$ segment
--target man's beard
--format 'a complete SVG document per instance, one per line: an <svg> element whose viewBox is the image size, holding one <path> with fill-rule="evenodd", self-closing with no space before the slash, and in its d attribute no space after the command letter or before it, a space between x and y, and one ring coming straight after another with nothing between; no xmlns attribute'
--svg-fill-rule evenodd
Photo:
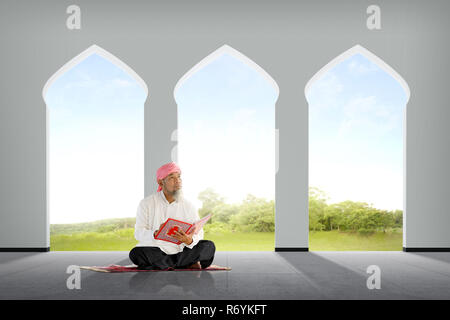
<svg viewBox="0 0 450 320"><path fill-rule="evenodd" d="M177 190L172 193L172 195L174 198L174 199L178 201L178 200L182 198L183 195L182 188L181 188Z"/></svg>

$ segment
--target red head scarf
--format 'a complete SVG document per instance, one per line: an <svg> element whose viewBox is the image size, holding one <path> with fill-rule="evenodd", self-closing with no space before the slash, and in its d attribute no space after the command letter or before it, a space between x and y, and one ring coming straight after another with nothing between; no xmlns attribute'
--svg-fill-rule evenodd
<svg viewBox="0 0 450 320"><path fill-rule="evenodd" d="M157 183L158 181L158 180L166 178L168 175L174 172L179 172L181 175L181 171L179 167L176 163L172 162L170 162L160 167L157 171L156 175ZM161 186L158 186L157 192L158 192L162 190Z"/></svg>

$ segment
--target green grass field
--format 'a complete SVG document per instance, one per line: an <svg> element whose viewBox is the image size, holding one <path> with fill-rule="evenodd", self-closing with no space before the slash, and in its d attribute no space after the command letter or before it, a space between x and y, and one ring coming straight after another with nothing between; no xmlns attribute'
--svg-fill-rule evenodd
<svg viewBox="0 0 450 320"><path fill-rule="evenodd" d="M316 232L310 231L309 236L309 250L312 251L402 251L402 232L397 232L388 233L378 232L368 236L364 236L357 234L337 231L336 229L332 231L324 231Z"/></svg>
<svg viewBox="0 0 450 320"><path fill-rule="evenodd" d="M339 231L326 231L314 232L310 231L309 251L402 251L402 232L386 233L379 232L369 236L363 236L356 234L337 232ZM135 246L137 242L134 238L134 228L125 228L120 230L99 233L95 232L80 232L69 234L51 234L51 251L129 251ZM205 232L205 239L214 241L217 251L274 251L274 233L257 232L241 233L224 232L219 234L210 234Z"/></svg>

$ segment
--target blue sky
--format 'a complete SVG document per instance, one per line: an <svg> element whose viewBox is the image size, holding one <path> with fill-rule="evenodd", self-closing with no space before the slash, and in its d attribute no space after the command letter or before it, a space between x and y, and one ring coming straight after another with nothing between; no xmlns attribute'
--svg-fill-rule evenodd
<svg viewBox="0 0 450 320"><path fill-rule="evenodd" d="M369 60L360 54L355 54L333 68L311 86L307 96L309 107L309 178L310 186L316 186L326 191L331 198L331 203L345 200L366 201L378 208L391 209L402 209L403 145L403 112L407 98L403 89L395 79Z"/></svg>
<svg viewBox="0 0 450 320"><path fill-rule="evenodd" d="M45 98L50 112L49 137L50 223L70 223L96 220L105 218L126 217L134 216L138 203L144 195L143 164L143 124L145 92L135 80L122 70L96 54L93 54L58 78L48 90Z"/></svg>
<svg viewBox="0 0 450 320"><path fill-rule="evenodd" d="M46 101L50 111L50 223L65 223L98 220L105 218L134 216L138 204L143 196L143 141L145 92L130 75L94 53L56 80L47 92ZM345 200L366 201L380 208L402 208L402 114L406 99L404 91L393 78L360 54L356 54L335 67L312 85L307 95L309 106L309 186L318 186L330 195L332 202ZM208 187L212 187L230 202L240 201L249 193L274 200L275 172L275 104L278 93L260 73L240 60L225 53L185 80L174 94L178 107L178 155L183 174L184 193L199 207L198 193ZM300 91L305 84L299 84Z"/></svg>
<svg viewBox="0 0 450 320"><path fill-rule="evenodd" d="M260 73L232 55L225 53L202 68L186 80L175 93L178 109L178 135L179 139L178 150L180 166L185 170L184 178L185 194L191 198L196 198L199 192L210 186L230 202L237 202L245 198L248 193L274 200L275 170L275 104L278 95L276 90ZM197 205L202 205L198 200Z"/></svg>

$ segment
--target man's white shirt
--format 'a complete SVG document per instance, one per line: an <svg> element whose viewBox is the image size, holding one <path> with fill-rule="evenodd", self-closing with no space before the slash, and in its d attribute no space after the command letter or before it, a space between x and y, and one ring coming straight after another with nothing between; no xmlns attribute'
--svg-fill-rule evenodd
<svg viewBox="0 0 450 320"><path fill-rule="evenodd" d="M190 223L193 223L199 219L198 211L193 204L182 196L177 200L169 204L162 190L152 194L140 201L137 211L135 230L135 237L138 242L137 246L149 246L158 247L167 254L174 254L183 251L184 247L193 248L199 241L203 239L204 233L202 228L198 233L193 235L193 242L189 245L182 243L179 245L161 240L154 239L154 231L158 230L161 224L165 222L168 218L172 218Z"/></svg>

